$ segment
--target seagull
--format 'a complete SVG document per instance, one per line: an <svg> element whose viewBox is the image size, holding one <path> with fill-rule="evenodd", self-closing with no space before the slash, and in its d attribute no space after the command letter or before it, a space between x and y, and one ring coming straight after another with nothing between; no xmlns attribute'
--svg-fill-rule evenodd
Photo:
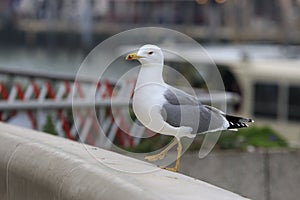
<svg viewBox="0 0 300 200"><path fill-rule="evenodd" d="M201 103L198 97L189 94L165 83L162 75L164 63L164 56L162 50L156 45L147 44L139 48L138 52L129 54L126 56L126 60L138 60L141 64L134 91L133 98L133 110L138 120L147 128L157 133L165 135L173 136L176 138L162 151L156 155L145 156L145 159L149 161L154 161L163 159L169 150L178 144L177 151L177 159L174 167L170 168L163 168L168 170L177 172L179 170L180 158L182 151L182 146L180 139L184 137L194 138L197 134L201 134L225 130L236 130L240 128L248 127L247 123L254 121L251 119L229 115L218 109Z"/></svg>

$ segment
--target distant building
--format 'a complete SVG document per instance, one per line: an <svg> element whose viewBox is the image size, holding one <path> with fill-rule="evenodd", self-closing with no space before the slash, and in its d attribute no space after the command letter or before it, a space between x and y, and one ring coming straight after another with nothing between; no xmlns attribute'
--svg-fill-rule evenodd
<svg viewBox="0 0 300 200"><path fill-rule="evenodd" d="M135 27L148 26L161 26L178 30L187 34L197 39L208 41L267 41L285 43L300 43L300 0L255 0L251 1L245 0L236 1L222 0L178 0L174 1L164 0L153 1L141 0L75 0L71 1L67 0L9 0L0 2L0 10L9 10L13 15L0 14L0 25L4 24L3 21L8 20L7 16L16 18L14 21L15 28L31 36L40 33L73 33L81 35L82 43L90 43L95 36L105 36L117 33L124 30Z"/></svg>

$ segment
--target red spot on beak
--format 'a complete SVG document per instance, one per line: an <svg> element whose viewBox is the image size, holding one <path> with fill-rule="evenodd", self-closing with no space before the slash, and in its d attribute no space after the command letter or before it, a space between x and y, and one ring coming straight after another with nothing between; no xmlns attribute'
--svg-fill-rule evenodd
<svg viewBox="0 0 300 200"><path fill-rule="evenodd" d="M131 53L133 54L128 54L126 58L126 60L137 60L141 57L139 56L135 53Z"/></svg>

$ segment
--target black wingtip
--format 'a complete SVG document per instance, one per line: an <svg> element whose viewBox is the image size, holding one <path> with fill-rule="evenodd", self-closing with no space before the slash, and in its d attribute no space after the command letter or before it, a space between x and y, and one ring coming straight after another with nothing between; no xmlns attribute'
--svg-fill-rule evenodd
<svg viewBox="0 0 300 200"><path fill-rule="evenodd" d="M253 123L254 121L254 120L246 118L238 117L230 116L230 119L232 117L237 118L235 119L242 123Z"/></svg>
<svg viewBox="0 0 300 200"><path fill-rule="evenodd" d="M225 117L227 120L229 124L229 125L228 129L231 130L233 129L244 128L248 127L248 124L246 123L250 123L254 122L254 120L246 118L238 117L229 115L225 115Z"/></svg>
<svg viewBox="0 0 300 200"><path fill-rule="evenodd" d="M233 122L229 121L229 125L228 129L233 129L244 128L248 127L248 124L241 122Z"/></svg>

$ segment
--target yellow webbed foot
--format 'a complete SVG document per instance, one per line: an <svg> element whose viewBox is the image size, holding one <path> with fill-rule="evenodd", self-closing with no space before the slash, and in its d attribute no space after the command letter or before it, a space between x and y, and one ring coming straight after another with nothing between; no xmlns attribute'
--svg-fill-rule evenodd
<svg viewBox="0 0 300 200"><path fill-rule="evenodd" d="M163 169L174 172L178 172L179 171L179 167L175 167L177 166L171 168L165 167L160 167Z"/></svg>
<svg viewBox="0 0 300 200"><path fill-rule="evenodd" d="M161 153L154 155L147 156L146 155L145 160L152 161L162 160L166 155L166 153L161 152Z"/></svg>

